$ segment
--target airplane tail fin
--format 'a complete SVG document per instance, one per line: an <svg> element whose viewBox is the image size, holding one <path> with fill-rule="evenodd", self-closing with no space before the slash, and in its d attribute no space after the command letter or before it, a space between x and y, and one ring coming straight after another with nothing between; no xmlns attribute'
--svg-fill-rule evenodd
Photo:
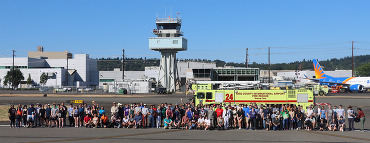
<svg viewBox="0 0 370 143"><path fill-rule="evenodd" d="M313 59L313 64L315 73L316 79L323 79L329 77L331 76L328 76L327 73L326 75L324 71L316 59Z"/></svg>

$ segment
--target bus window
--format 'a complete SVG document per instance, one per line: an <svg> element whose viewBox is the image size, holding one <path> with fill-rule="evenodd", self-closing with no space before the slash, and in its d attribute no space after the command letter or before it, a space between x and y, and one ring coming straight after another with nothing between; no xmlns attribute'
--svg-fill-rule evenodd
<svg viewBox="0 0 370 143"><path fill-rule="evenodd" d="M206 99L212 99L213 98L212 93L213 92L207 92L206 95Z"/></svg>
<svg viewBox="0 0 370 143"><path fill-rule="evenodd" d="M200 92L198 92L197 97L199 99L204 99L205 97L204 93Z"/></svg>

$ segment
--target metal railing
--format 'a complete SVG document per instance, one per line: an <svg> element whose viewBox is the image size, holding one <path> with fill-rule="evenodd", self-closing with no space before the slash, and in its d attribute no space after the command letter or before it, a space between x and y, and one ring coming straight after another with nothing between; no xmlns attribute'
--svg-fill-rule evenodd
<svg viewBox="0 0 370 143"><path fill-rule="evenodd" d="M158 22L162 22L169 21L167 22L176 21L180 23L181 23L182 20L179 18L156 18L156 21Z"/></svg>

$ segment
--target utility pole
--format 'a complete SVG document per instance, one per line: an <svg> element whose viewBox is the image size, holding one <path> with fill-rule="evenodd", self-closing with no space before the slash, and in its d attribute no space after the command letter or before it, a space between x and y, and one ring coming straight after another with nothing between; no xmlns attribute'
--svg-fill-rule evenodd
<svg viewBox="0 0 370 143"><path fill-rule="evenodd" d="M15 51L16 50L12 50L13 54L13 58L12 61L13 59L12 68L12 88L15 89L14 85L15 83L15 77L14 79L15 74L14 65L15 67L14 63Z"/></svg>
<svg viewBox="0 0 370 143"><path fill-rule="evenodd" d="M123 54L122 55L122 82L124 79L124 74L125 76L124 71L125 67L124 66L124 54L125 50L123 48L122 50Z"/></svg>
<svg viewBox="0 0 370 143"><path fill-rule="evenodd" d="M68 51L67 53L67 57L66 62L67 60L67 64L66 69L67 67L66 72L66 81L67 91L68 89L68 84L69 86L68 79L69 74L68 71Z"/></svg>
<svg viewBox="0 0 370 143"><path fill-rule="evenodd" d="M270 83L271 82L270 79L270 47L268 47L268 82Z"/></svg>
<svg viewBox="0 0 370 143"><path fill-rule="evenodd" d="M246 68L248 68L248 48L246 48Z"/></svg>
<svg viewBox="0 0 370 143"><path fill-rule="evenodd" d="M352 41L352 78L354 75L354 41Z"/></svg>

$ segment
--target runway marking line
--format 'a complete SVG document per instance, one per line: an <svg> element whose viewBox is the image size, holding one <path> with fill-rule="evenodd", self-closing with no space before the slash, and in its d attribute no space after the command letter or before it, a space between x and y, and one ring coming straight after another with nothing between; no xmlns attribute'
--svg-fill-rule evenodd
<svg viewBox="0 0 370 143"><path fill-rule="evenodd" d="M311 133L325 135L330 136L339 137L351 139L354 139L366 141L370 141L370 139L355 137L340 135L331 134L327 133L319 132L307 131L303 130L301 131Z"/></svg>
<svg viewBox="0 0 370 143"><path fill-rule="evenodd" d="M34 143L51 142L64 142L73 141L90 140L99 139L114 138L121 137L136 136L141 135L158 134L163 133L174 132L186 130L187 129L181 129L179 130L172 130L156 132L143 133L131 134L125 135L109 136L99 137L83 138L71 139L59 140L43 141L27 142L25 143Z"/></svg>

